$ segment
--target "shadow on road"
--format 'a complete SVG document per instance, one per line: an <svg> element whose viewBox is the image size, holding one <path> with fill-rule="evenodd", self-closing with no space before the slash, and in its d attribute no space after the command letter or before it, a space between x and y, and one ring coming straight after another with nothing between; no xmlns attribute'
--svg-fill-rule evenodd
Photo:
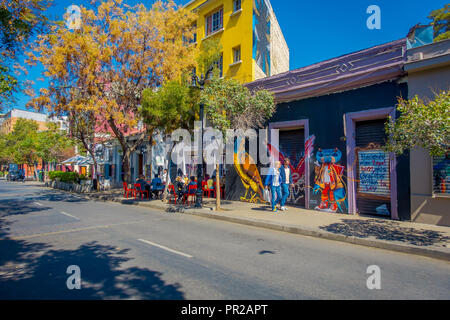
<svg viewBox="0 0 450 320"><path fill-rule="evenodd" d="M45 192L38 192L31 198L35 201L39 201L40 200L44 201L61 202L68 202L75 203L88 202L89 200L88 198L81 196L75 196L71 194L67 193L53 192L43 191Z"/></svg>
<svg viewBox="0 0 450 320"><path fill-rule="evenodd" d="M21 200L11 199L7 199L5 200L0 200L0 217L4 217L14 215L22 215L31 213L35 212L46 211L52 208L44 206L39 206L30 200L26 200L20 199Z"/></svg>
<svg viewBox="0 0 450 320"><path fill-rule="evenodd" d="M180 284L167 284L161 279L162 273L151 270L147 268L131 267L126 268L121 265L132 259L127 256L128 249L121 249L108 245L103 245L94 241L83 244L73 250L62 249L58 250L52 249L49 244L8 238L9 222L0 219L0 299L131 299L184 299L184 294L180 289ZM76 265L80 267L81 273L81 289L68 290L66 282L70 274L65 273L69 265Z"/></svg>
<svg viewBox="0 0 450 320"><path fill-rule="evenodd" d="M339 223L335 223L325 226L321 226L320 229L333 233L362 238L373 237L380 240L397 241L419 246L428 246L446 242L450 240L450 238L437 231L429 230L423 230L412 228L404 227L399 223L394 221L374 219L365 220L344 219Z"/></svg>

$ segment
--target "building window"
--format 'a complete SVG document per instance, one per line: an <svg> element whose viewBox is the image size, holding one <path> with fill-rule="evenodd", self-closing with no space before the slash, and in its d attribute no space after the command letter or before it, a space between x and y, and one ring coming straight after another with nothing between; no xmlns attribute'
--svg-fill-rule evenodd
<svg viewBox="0 0 450 320"><path fill-rule="evenodd" d="M433 194L450 194L450 150L445 155L441 156L433 156Z"/></svg>
<svg viewBox="0 0 450 320"><path fill-rule="evenodd" d="M221 7L221 9L206 17L206 35L209 35L223 28L223 10Z"/></svg>
<svg viewBox="0 0 450 320"><path fill-rule="evenodd" d="M223 77L223 55L222 53L219 59L219 60L214 63L215 69L216 67L219 72L219 77Z"/></svg>
<svg viewBox="0 0 450 320"><path fill-rule="evenodd" d="M236 12L241 9L241 0L234 0L233 3L233 8L234 8L233 12Z"/></svg>
<svg viewBox="0 0 450 320"><path fill-rule="evenodd" d="M233 63L236 63L241 61L241 47L239 46L234 48L233 49Z"/></svg>
<svg viewBox="0 0 450 320"><path fill-rule="evenodd" d="M197 24L196 23L192 26L192 30L193 32L192 37L188 38L187 37L183 35L183 41L185 44L189 44L196 43L197 41L197 31L196 33L197 28Z"/></svg>

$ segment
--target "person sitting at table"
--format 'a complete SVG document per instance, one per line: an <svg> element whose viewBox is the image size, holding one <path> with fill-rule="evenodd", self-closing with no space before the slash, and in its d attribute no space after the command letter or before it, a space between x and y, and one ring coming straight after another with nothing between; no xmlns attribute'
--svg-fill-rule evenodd
<svg viewBox="0 0 450 320"><path fill-rule="evenodd" d="M175 181L174 184L174 189L177 196L177 202L181 202L185 193L187 192L187 189L181 176L177 176Z"/></svg>
<svg viewBox="0 0 450 320"><path fill-rule="evenodd" d="M197 184L196 178L195 176L191 176L190 179L190 183L189 181L188 187L189 189L189 186L193 186L197 187L198 183Z"/></svg>
<svg viewBox="0 0 450 320"><path fill-rule="evenodd" d="M144 175L140 175L138 179L137 178L135 184L140 184L141 188L142 191L146 190L150 195L150 186L145 180L145 179Z"/></svg>
<svg viewBox="0 0 450 320"><path fill-rule="evenodd" d="M151 183L152 197L154 194L155 198L158 198L164 189L161 179L160 179L158 174L156 174L154 179L152 179Z"/></svg>

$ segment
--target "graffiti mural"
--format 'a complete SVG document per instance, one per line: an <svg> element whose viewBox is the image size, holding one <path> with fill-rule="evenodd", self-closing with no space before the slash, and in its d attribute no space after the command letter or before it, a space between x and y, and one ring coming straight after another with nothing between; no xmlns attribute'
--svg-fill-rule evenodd
<svg viewBox="0 0 450 320"><path fill-rule="evenodd" d="M265 203L264 196L263 197L264 188L260 174L256 162L252 158L245 150L245 139L241 139L235 144L234 153L234 166L246 191L244 195L239 200L252 203Z"/></svg>
<svg viewBox="0 0 450 320"><path fill-rule="evenodd" d="M435 193L448 194L450 193L450 152L448 152L443 156L437 156L433 157L433 190Z"/></svg>
<svg viewBox="0 0 450 320"><path fill-rule="evenodd" d="M278 152L279 159L283 165L285 159L288 158L291 160L290 167L294 187L289 186L290 194L286 202L296 204L300 202L304 199L305 195L305 158L303 153L297 157L294 155L288 155L284 153L279 151L272 145L268 144L268 148L271 155L274 157L277 152Z"/></svg>
<svg viewBox="0 0 450 320"><path fill-rule="evenodd" d="M254 0L253 21L253 58L261 69L266 75L270 75L270 16L268 7L265 0Z"/></svg>
<svg viewBox="0 0 450 320"><path fill-rule="evenodd" d="M345 183L343 179L344 170L344 166L338 164L341 159L342 155L341 151L336 148L334 149L319 149L315 156L314 169L314 185L312 197L320 197L320 203L315 208L315 210L330 212L347 212L347 192ZM313 200L314 204L317 200Z"/></svg>

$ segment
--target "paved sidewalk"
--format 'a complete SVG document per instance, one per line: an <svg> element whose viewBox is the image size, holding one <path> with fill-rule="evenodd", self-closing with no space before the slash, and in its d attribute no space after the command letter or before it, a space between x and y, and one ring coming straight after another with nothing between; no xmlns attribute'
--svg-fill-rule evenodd
<svg viewBox="0 0 450 320"><path fill-rule="evenodd" d="M123 190L117 189L109 191L90 193L88 197L108 201L116 201L125 204L138 205L170 212L178 212L253 226L333 240L348 242L355 244L414 254L450 261L450 227L437 226L403 221L395 221L387 219L373 217L343 214L337 214L321 212L294 207L288 207L288 211L271 212L269 205L253 204L223 200L221 205L222 211L215 212L215 199L204 199L204 207L200 209L164 203L160 200L141 201L123 198Z"/></svg>

